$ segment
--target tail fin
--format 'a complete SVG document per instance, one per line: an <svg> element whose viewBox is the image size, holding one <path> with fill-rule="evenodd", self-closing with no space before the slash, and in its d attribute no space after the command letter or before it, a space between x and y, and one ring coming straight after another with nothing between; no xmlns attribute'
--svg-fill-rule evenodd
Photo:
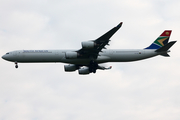
<svg viewBox="0 0 180 120"><path fill-rule="evenodd" d="M144 49L158 49L166 45L166 43L167 45L172 31L170 30L165 30L152 44L148 47Z"/></svg>

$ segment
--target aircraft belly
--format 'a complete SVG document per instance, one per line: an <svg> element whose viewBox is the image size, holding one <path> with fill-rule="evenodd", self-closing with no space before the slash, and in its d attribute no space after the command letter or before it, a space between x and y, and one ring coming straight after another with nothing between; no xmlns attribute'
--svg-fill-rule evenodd
<svg viewBox="0 0 180 120"><path fill-rule="evenodd" d="M66 59L64 58L60 60L62 61L60 62L72 64L83 65L88 65L90 63L90 59Z"/></svg>
<svg viewBox="0 0 180 120"><path fill-rule="evenodd" d="M96 61L99 63L103 63L108 62L112 59L108 56L99 56Z"/></svg>

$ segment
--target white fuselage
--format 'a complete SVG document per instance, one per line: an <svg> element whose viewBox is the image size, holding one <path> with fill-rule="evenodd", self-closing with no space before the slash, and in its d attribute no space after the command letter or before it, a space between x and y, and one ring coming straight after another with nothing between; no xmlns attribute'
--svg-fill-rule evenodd
<svg viewBox="0 0 180 120"><path fill-rule="evenodd" d="M50 62L59 62L73 64L85 65L89 64L90 60L89 58L85 59L80 58L72 59L66 59L65 54L67 52L76 51L74 50L16 50L18 51L13 51L5 54L2 58L13 62L23 63ZM111 50L104 50L101 52L100 52L98 57L96 60L97 63L114 62L127 62L140 60L152 57L158 55L160 55L152 49L141 49L127 50L113 49Z"/></svg>

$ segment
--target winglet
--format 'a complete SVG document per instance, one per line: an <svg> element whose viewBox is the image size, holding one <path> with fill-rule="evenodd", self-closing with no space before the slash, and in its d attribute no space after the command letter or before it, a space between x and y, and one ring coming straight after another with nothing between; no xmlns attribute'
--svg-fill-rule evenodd
<svg viewBox="0 0 180 120"><path fill-rule="evenodd" d="M112 66L108 67L107 68L102 66L98 65L98 68L96 69L107 70L108 70L112 68Z"/></svg>
<svg viewBox="0 0 180 120"><path fill-rule="evenodd" d="M112 68L112 66L105 68L105 70L108 70Z"/></svg>
<svg viewBox="0 0 180 120"><path fill-rule="evenodd" d="M121 27L123 23L124 22L120 22L117 26L117 27Z"/></svg>
<svg viewBox="0 0 180 120"><path fill-rule="evenodd" d="M120 22L119 24L110 30L100 37L96 39L96 42L98 42L98 40L109 40L119 29L122 25L123 22Z"/></svg>

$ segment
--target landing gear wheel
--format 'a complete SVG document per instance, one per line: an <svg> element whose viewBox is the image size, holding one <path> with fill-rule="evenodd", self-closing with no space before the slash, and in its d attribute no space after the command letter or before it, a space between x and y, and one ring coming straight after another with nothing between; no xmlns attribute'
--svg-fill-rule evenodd
<svg viewBox="0 0 180 120"><path fill-rule="evenodd" d="M16 63L15 68L18 68L18 65Z"/></svg>
<svg viewBox="0 0 180 120"><path fill-rule="evenodd" d="M15 62L15 68L18 68L18 64L19 63Z"/></svg>
<svg viewBox="0 0 180 120"><path fill-rule="evenodd" d="M96 73L96 69L93 69L92 72L95 73Z"/></svg>

